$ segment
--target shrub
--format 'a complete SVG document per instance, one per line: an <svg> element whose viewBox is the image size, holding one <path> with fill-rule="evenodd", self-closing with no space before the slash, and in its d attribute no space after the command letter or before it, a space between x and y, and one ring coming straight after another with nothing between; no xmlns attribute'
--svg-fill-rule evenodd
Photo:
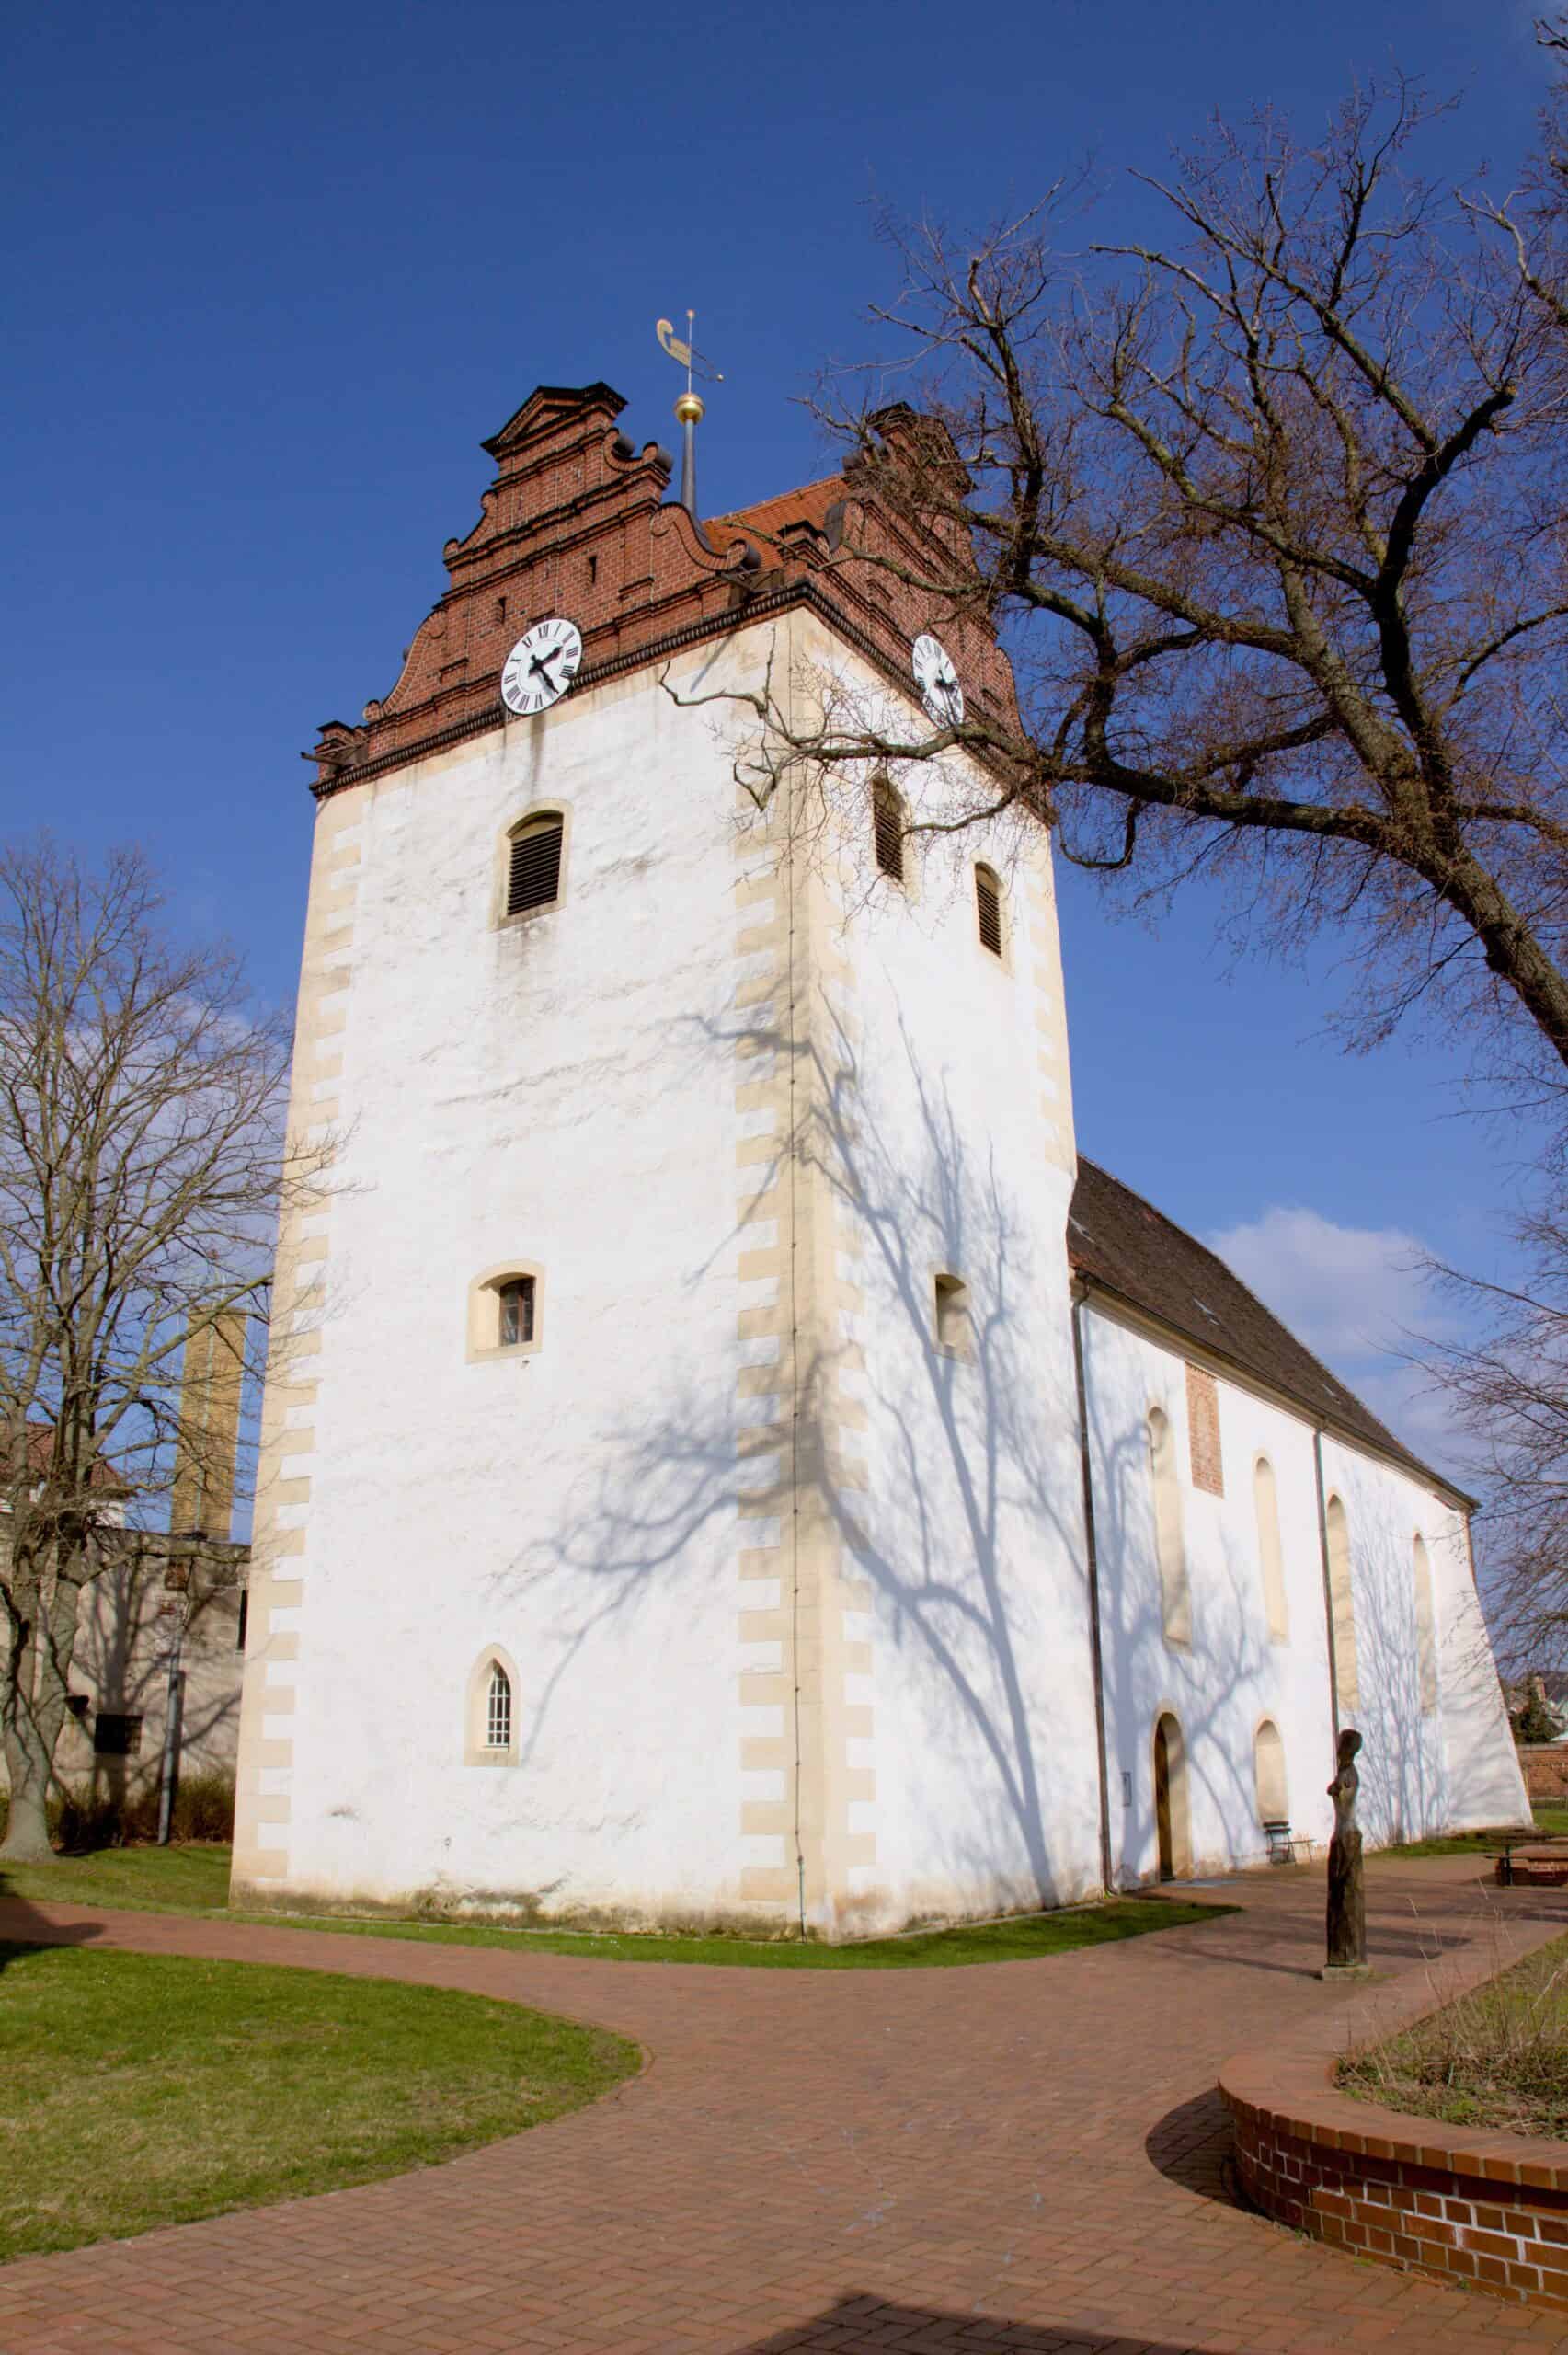
<svg viewBox="0 0 1568 2355"><path fill-rule="evenodd" d="M172 1838L184 1842L231 1842L234 1834L235 1787L233 1778L217 1772L193 1773L181 1778L177 1787L171 1821Z"/></svg>
<svg viewBox="0 0 1568 2355"><path fill-rule="evenodd" d="M75 1853L155 1841L160 1806L156 1788L120 1798L67 1786L50 1802L49 1827L54 1845L63 1852ZM235 1791L233 1777L217 1772L194 1772L179 1778L171 1814L171 1839L179 1842L229 1842L233 1836ZM9 1814L8 1795L0 1790L0 1838L4 1838Z"/></svg>

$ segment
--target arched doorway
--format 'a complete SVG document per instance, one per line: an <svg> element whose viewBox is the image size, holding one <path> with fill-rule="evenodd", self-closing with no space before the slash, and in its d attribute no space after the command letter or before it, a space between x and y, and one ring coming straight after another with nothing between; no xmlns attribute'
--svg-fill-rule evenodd
<svg viewBox="0 0 1568 2355"><path fill-rule="evenodd" d="M1191 1869L1186 1802L1185 1747L1180 1723L1173 1714L1165 1711L1156 1722L1153 1748L1154 1781L1159 1876L1162 1882L1185 1876Z"/></svg>

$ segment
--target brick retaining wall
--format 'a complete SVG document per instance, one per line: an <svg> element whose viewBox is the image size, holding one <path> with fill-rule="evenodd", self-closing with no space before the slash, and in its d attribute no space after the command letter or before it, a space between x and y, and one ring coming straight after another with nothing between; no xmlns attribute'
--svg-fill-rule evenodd
<svg viewBox="0 0 1568 2355"><path fill-rule="evenodd" d="M1531 1798L1553 1799L1568 1796L1568 1747L1558 1745L1523 1746L1518 1754L1528 1793Z"/></svg>
<svg viewBox="0 0 1568 2355"><path fill-rule="evenodd" d="M1374 2261L1468 2283L1502 2296L1568 2311L1568 2144L1538 2138L1456 2128L1353 2099L1334 2085L1335 2065L1345 2050L1392 2036L1522 1958L1568 1925L1516 1923L1502 1927L1486 1959L1418 1974L1334 2010L1287 2041L1234 2057L1221 2071L1220 2090L1235 2120L1237 2169L1248 2198L1275 2220Z"/></svg>

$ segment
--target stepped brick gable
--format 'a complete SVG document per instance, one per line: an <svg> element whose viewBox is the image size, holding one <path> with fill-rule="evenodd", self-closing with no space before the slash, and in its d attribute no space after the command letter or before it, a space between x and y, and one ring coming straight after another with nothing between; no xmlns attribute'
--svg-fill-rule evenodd
<svg viewBox="0 0 1568 2355"><path fill-rule="evenodd" d="M625 403L607 384L577 388L539 386L484 448L498 468L472 531L442 550L451 585L416 633L390 694L366 704L361 726L327 721L313 752L318 796L403 765L508 721L499 695L500 672L512 644L533 621L560 611L577 621L586 643L578 691L798 604L813 606L902 688L908 687L911 639L933 622L928 608L878 556L906 564L916 551L876 497L878 466L897 466L912 422L907 410L885 411L877 451L861 465L699 526L670 496L670 454L651 441L638 450L616 425ZM941 624L979 709L1008 707L1012 673L980 617L958 611ZM956 581L968 569L955 551Z"/></svg>

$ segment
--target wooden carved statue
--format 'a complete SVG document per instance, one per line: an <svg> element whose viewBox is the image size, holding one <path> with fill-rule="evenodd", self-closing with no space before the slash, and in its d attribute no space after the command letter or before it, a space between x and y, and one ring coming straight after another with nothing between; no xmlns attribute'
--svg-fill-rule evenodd
<svg viewBox="0 0 1568 2355"><path fill-rule="evenodd" d="M1327 1937L1326 1965L1329 1970L1363 1970L1367 1968L1362 1835L1355 1817L1359 1781L1355 1761L1363 1745L1359 1731L1347 1728L1339 1732L1336 1774L1327 1791L1334 1802L1335 1822L1329 1851L1326 1924Z"/></svg>

